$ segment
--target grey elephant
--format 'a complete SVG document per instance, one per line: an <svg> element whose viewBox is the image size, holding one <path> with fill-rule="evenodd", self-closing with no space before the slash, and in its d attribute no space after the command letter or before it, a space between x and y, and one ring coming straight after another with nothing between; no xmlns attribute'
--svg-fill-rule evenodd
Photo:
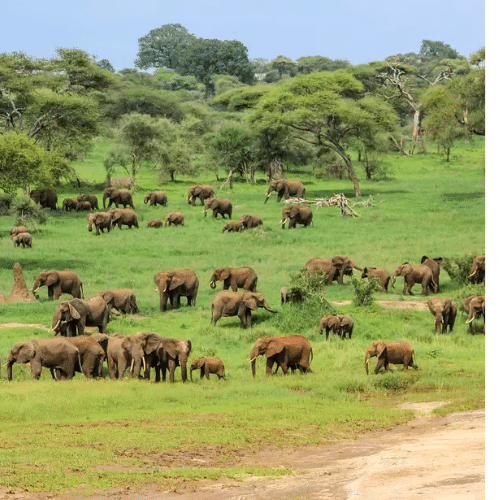
<svg viewBox="0 0 500 500"><path fill-rule="evenodd" d="M468 315L466 322L469 326L469 330L472 334L473 331L472 322L475 318L479 319L482 315L484 322L485 320L485 296L483 295L481 296L471 296L467 298L463 301L462 306L464 310Z"/></svg>
<svg viewBox="0 0 500 500"><path fill-rule="evenodd" d="M326 284L331 286L333 280L337 280L337 284L343 285L343 277L346 275L352 275L352 268L362 271L362 268L356 266L352 260L347 256L336 256L332 258L321 258L319 257L311 259L307 262L304 268L308 273L313 274L319 271L325 272L326 278Z"/></svg>
<svg viewBox="0 0 500 500"><path fill-rule="evenodd" d="M56 335L68 336L83 335L86 327L98 327L99 333L105 333L109 319L109 314L110 308L105 300L100 296L96 296L86 300L78 299L73 299L69 301L63 301L58 304L52 320L52 329Z"/></svg>
<svg viewBox="0 0 500 500"><path fill-rule="evenodd" d="M220 214L224 219L227 214L230 220L232 217L232 205L231 201L227 198L219 198L221 199L214 198L210 198L205 200L204 207L204 213L205 218L209 209L213 210L212 211L212 217L215 218Z"/></svg>
<svg viewBox="0 0 500 500"><path fill-rule="evenodd" d="M429 310L435 318L434 332L439 333L446 333L449 327L450 334L453 330L457 312L457 308L455 302L449 298L434 298L428 300L427 303Z"/></svg>
<svg viewBox="0 0 500 500"><path fill-rule="evenodd" d="M151 192L147 193L144 197L144 204L148 204L148 203L152 206L160 205L166 207L168 202L167 199L167 195L162 191L158 191L154 192Z"/></svg>
<svg viewBox="0 0 500 500"><path fill-rule="evenodd" d="M349 339L351 339L354 325L354 321L353 318L347 315L338 314L337 316L340 320L339 335L342 339L345 339L348 335Z"/></svg>
<svg viewBox="0 0 500 500"><path fill-rule="evenodd" d="M135 292L131 289L127 288L121 288L117 289L112 289L101 292L99 295L105 300L109 307L114 309L124 314L138 314L139 310L137 305Z"/></svg>
<svg viewBox="0 0 500 500"><path fill-rule="evenodd" d="M152 219L147 222L147 227L154 228L159 228L163 227L163 224L161 220L159 219Z"/></svg>
<svg viewBox="0 0 500 500"><path fill-rule="evenodd" d="M172 212L165 215L165 226L173 226L171 225L178 226L184 226L185 221L184 216L181 212Z"/></svg>
<svg viewBox="0 0 500 500"><path fill-rule="evenodd" d="M404 277L403 294L404 295L408 294L413 295L412 288L415 283L420 283L422 286L422 295L427 296L429 287L434 287L435 285L433 280L432 271L427 265L421 264L413 266L407 262L405 262L396 269L393 274L393 287L395 286L396 278L400 276Z"/></svg>
<svg viewBox="0 0 500 500"><path fill-rule="evenodd" d="M222 232L240 232L244 230L245 228L242 221L230 221L225 223L223 227Z"/></svg>
<svg viewBox="0 0 500 500"><path fill-rule="evenodd" d="M378 280L384 292L388 292L388 286L391 279L390 274L386 268L364 267L362 273L361 278L373 278Z"/></svg>
<svg viewBox="0 0 500 500"><path fill-rule="evenodd" d="M106 334L96 333L91 335L101 346L105 351L109 375L111 379L117 379L122 380L127 369L131 367L132 358L128 351L124 350L122 345L125 338L123 335L116 333L108 337Z"/></svg>
<svg viewBox="0 0 500 500"><path fill-rule="evenodd" d="M271 308L267 303L261 293L256 293L248 291L236 292L227 290L223 290L216 294L212 301L212 307L211 322L214 326L221 317L238 316L244 329L251 327L251 311L255 311L259 308L263 308L272 313L278 312Z"/></svg>
<svg viewBox="0 0 500 500"><path fill-rule="evenodd" d="M24 249L25 248L27 247L32 248L32 241L33 239L31 235L27 232L22 232L24 233L19 233L13 236L11 236L11 240L12 240L15 247L20 247L21 245Z"/></svg>
<svg viewBox="0 0 500 500"><path fill-rule="evenodd" d="M181 269L183 270L160 271L154 276L154 281L157 286L160 293L160 311L163 312L167 310L167 302L170 301L171 308L179 308L180 304L180 297L187 297L187 306L195 306L199 285L199 281L195 272L189 269Z"/></svg>
<svg viewBox="0 0 500 500"><path fill-rule="evenodd" d="M245 214L240 217L240 221L242 222L243 226L244 229L248 229L255 228L261 225L263 225L263 221L261 217L255 214Z"/></svg>
<svg viewBox="0 0 500 500"><path fill-rule="evenodd" d="M123 224L130 228L134 227L139 228L138 218L136 213L133 209L127 208L116 208L109 211L111 215L111 227L113 228L117 226L117 224L120 230Z"/></svg>
<svg viewBox="0 0 500 500"><path fill-rule="evenodd" d="M16 235L20 233L29 232L26 226L13 226L10 231L10 233L11 237Z"/></svg>
<svg viewBox="0 0 500 500"><path fill-rule="evenodd" d="M227 291L230 287L232 291L237 291L238 288L255 292L258 278L255 270L250 267L221 267L214 270L210 280L210 287L215 290L217 281L223 281L223 289Z"/></svg>
<svg viewBox="0 0 500 500"><path fill-rule="evenodd" d="M103 364L105 356L105 352L103 348L92 336L82 335L77 337L67 337L67 340L73 344L79 351L79 358L75 365L75 372L80 372L87 378L98 378L102 377ZM52 376L56 379L60 378L60 373L59 369L51 369Z"/></svg>
<svg viewBox="0 0 500 500"><path fill-rule="evenodd" d="M469 278L473 284L485 283L485 254L479 255L475 257L471 266L469 273Z"/></svg>
<svg viewBox="0 0 500 500"><path fill-rule="evenodd" d="M112 213L108 212L94 212L88 214L87 218L88 224L88 231L91 232L95 226L96 235L100 235L106 228L109 234L111 230L112 226Z"/></svg>
<svg viewBox="0 0 500 500"><path fill-rule="evenodd" d="M124 338L122 345L122 349L126 351L131 360L130 375L134 378L139 378L141 368L144 362L144 378L149 380L151 366L156 366L159 360L157 352L161 345L162 336L152 331L142 331Z"/></svg>
<svg viewBox="0 0 500 500"><path fill-rule="evenodd" d="M75 298L83 298L83 285L79 277L76 272L70 270L58 271L51 270L38 273L32 288L33 295L37 292L40 287L44 286L48 286L48 296L49 300L56 300L64 293L70 294Z"/></svg>
<svg viewBox="0 0 500 500"><path fill-rule="evenodd" d="M173 338L163 338L158 353L159 362L155 365L155 381L157 382L166 380L166 370L169 370L169 381L174 384L175 378L175 373L176 367L180 366L181 370L181 377L183 382L187 382L187 361L192 349L192 342L188 339L184 340Z"/></svg>
<svg viewBox="0 0 500 500"><path fill-rule="evenodd" d="M438 293L440 288L439 281L440 269L443 261L443 257L434 258L430 258L424 255L421 259L421 264L428 266L431 269L433 278L434 285L433 290L434 293Z"/></svg>
<svg viewBox="0 0 500 500"><path fill-rule="evenodd" d="M204 377L208 380L210 374L216 374L219 380L222 379L226 380L225 377L225 369L224 364L221 359L216 357L211 358L201 357L203 358L198 358L191 364L190 371L190 377L192 382L192 374L193 370L200 370L200 380Z"/></svg>
<svg viewBox="0 0 500 500"><path fill-rule="evenodd" d="M324 315L321 319L319 325L319 334L322 334L325 330L325 336L326 340L328 340L330 333L339 334L341 321L337 315Z"/></svg>
<svg viewBox="0 0 500 500"><path fill-rule="evenodd" d="M30 197L34 202L38 204L43 208L49 208L52 210L57 210L57 202L58 198L55 190L51 188L44 188L30 191Z"/></svg>
<svg viewBox="0 0 500 500"><path fill-rule="evenodd" d="M305 227L309 227L312 223L313 215L311 208L307 206L297 205L287 205L283 207L282 214L282 218L280 222L284 230L287 218L289 221L288 228L296 228L297 223Z"/></svg>
<svg viewBox="0 0 500 500"><path fill-rule="evenodd" d="M206 199L212 198L215 196L215 192L213 188L209 185L202 185L196 184L198 185L192 185L188 190L187 196L187 200L188 204L195 205L196 203L196 199L199 199L202 205L203 205Z"/></svg>
<svg viewBox="0 0 500 500"><path fill-rule="evenodd" d="M298 180L277 179L270 182L266 196L265 201L266 204L273 191L277 191L277 202L280 202L283 197L286 200L292 197L304 198L305 192L305 188L302 182Z"/></svg>
<svg viewBox="0 0 500 500"><path fill-rule="evenodd" d="M76 210L76 209L78 202L77 198L66 198L63 200L62 207L63 211L67 211Z"/></svg>
<svg viewBox="0 0 500 500"><path fill-rule="evenodd" d="M97 196L93 194L82 194L77 196L77 202L81 202L85 201L90 203L91 207L91 209L99 209Z"/></svg>
<svg viewBox="0 0 500 500"><path fill-rule="evenodd" d="M368 376L369 372L369 367L368 362L370 358L376 356L377 358L377 364L374 373L377 374L383 366L386 371L389 369L389 363L394 364L404 364L404 370L407 370L409 366L417 370L420 368L413 361L414 352L413 348L407 343L403 341L386 342L380 340L372 343L367 349L365 355L365 369Z"/></svg>
<svg viewBox="0 0 500 500"><path fill-rule="evenodd" d="M255 366L256 364L256 358L261 355L266 357L266 376L271 376L273 366L275 363L280 367L285 375L287 374L289 369L298 369L303 373L311 373L310 363L313 358L313 350L308 340L303 335L292 335L287 337L283 337L269 336L257 339L251 351L249 360L251 363L252 374L254 378L256 374Z"/></svg>
<svg viewBox="0 0 500 500"><path fill-rule="evenodd" d="M31 370L31 377L35 379L39 379L42 371L42 367L58 370L61 379L70 379L74 377L75 368L79 359L79 349L65 338L50 338L48 339L32 339L27 341L17 342L12 348L8 357L7 364L7 377L10 382L12 379L12 367L14 363L24 364L29 362Z"/></svg>
<svg viewBox="0 0 500 500"><path fill-rule="evenodd" d="M116 209L121 205L125 208L128 206L132 208L136 208L133 203L132 193L127 189L118 189L110 187L105 189L103 193L103 208L107 208L109 209L114 202ZM106 200L109 200L107 207L106 206Z"/></svg>
<svg viewBox="0 0 500 500"><path fill-rule="evenodd" d="M87 212L91 210L92 208L91 203L88 201L78 201L76 205L75 210L78 212L86 211Z"/></svg>
<svg viewBox="0 0 500 500"><path fill-rule="evenodd" d="M280 289L280 293L281 305L282 305L290 301L290 296L288 287L283 287Z"/></svg>

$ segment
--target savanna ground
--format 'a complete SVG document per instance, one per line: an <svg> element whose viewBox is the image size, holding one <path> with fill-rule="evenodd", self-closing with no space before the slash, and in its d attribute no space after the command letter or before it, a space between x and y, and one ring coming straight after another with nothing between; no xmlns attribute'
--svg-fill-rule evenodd
<svg viewBox="0 0 500 500"><path fill-rule="evenodd" d="M29 288L41 269L75 269L82 279L86 298L108 288L129 287L135 289L141 314L114 318L107 332L129 334L149 329L166 336L192 339L191 358L216 355L225 361L228 381L204 380L170 385L134 380L84 380L79 374L71 381L55 384L44 371L41 381L30 381L28 366L15 365L12 384L0 373L2 416L0 423L0 494L10 498L173 498L185 493L186 498L369 498L388 496L392 477L399 477L391 496L400 497L404 488L421 498L448 497L480 499L484 481L484 441L485 339L480 321L473 325L478 333L471 336L460 311L453 334L436 335L418 284L413 297L401 296L402 281L387 293L375 292L375 300L412 306L392 308L378 302L371 307L355 307L352 283L326 288L334 311L351 315L356 323L351 341L318 336L317 327L322 311L279 304L279 289L312 257L348 254L359 266L384 266L391 272L403 261L418 263L422 255L450 257L484 252L484 142L461 144L449 165L434 152L409 158L390 156L387 180L361 183L364 201L371 195L374 207L356 206L360 219L341 219L337 208L315 209L314 227L283 231L278 224L282 207L273 197L264 205L265 179L252 186L240 181L216 194L232 199L235 219L244 213L258 213L264 220L264 226L241 234L221 234L222 221L203 217L201 206L187 206L184 195L192 181L220 186L210 175L159 186L153 171L142 170L134 197L141 227L97 236L87 232L85 214L49 212L47 224L34 233L34 249L14 249L6 235L12 224L12 217L0 217L1 248L0 293L10 293L13 263L20 262ZM211 299L214 293L207 284L214 268L224 265L253 267L259 275L258 288L278 314L259 311L252 315L253 329L241 330L238 318L222 318L215 328L209 324ZM254 340L265 335L286 335L303 333L314 347L313 374L265 377L263 359L259 360L256 379L252 379L247 358ZM5 304L0 311L0 354L4 361L14 341L47 336L55 306L40 289L38 304ZM200 280L197 307L159 313L153 277L158 270L187 268L195 270ZM378 338L408 341L414 347L419 371L365 375L362 358L367 345ZM69 185L58 188L59 200L83 192L101 193L94 185L104 180L102 161L106 144L97 144L93 155L75 168L86 184L79 189ZM348 180L318 180L307 172L287 171L287 177L303 179L309 200L342 192L355 202ZM481 292L481 288L457 285L442 271L440 296L457 300ZM146 229L146 221L180 209L186 216L185 228ZM144 192L164 188L169 198L169 208L143 206ZM416 409L442 403L423 418ZM378 467L383 467L384 481L376 481ZM400 467L411 481L401 482Z"/></svg>

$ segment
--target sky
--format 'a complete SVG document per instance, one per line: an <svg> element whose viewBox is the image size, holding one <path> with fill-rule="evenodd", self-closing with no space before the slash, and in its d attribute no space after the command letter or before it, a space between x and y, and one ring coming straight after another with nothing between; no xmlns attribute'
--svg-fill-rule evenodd
<svg viewBox="0 0 500 500"><path fill-rule="evenodd" d="M416 1L394 0L250 0L245 2L224 0L86 0L74 3L61 0L18 0L5 2L1 9L3 21L0 33L0 52L20 51L38 58L52 58L57 47L82 49L99 59L108 59L116 70L133 67L138 50L138 39L164 24L179 23L198 38L240 41L247 47L249 58L263 58L271 60L280 54L294 60L303 56L321 55L334 59L344 59L355 65L381 60L393 54L419 51L423 39L445 42L464 56L468 56L485 45L485 2L477 0L422 0Z"/></svg>

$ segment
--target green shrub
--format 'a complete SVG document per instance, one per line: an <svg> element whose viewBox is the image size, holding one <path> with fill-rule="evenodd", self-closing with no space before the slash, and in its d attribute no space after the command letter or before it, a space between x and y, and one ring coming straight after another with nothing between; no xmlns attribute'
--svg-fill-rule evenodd
<svg viewBox="0 0 500 500"><path fill-rule="evenodd" d="M470 271L471 266L476 254L467 254L462 256L452 257L445 259L442 265L444 270L448 273L452 281L459 285L462 285L470 283L469 277Z"/></svg>
<svg viewBox="0 0 500 500"><path fill-rule="evenodd" d="M374 299L373 294L380 284L380 280L378 278L370 277L367 279L359 279L352 275L351 282L354 288L355 296L355 304L358 306L369 306L373 304Z"/></svg>
<svg viewBox="0 0 500 500"><path fill-rule="evenodd" d="M14 216L14 225L31 225L36 231L39 224L44 225L48 219L46 213L31 200L25 197L16 199L12 203L9 211L10 215Z"/></svg>
<svg viewBox="0 0 500 500"><path fill-rule="evenodd" d="M310 275L306 270L302 270L297 273L292 274L290 280L290 284L288 288L288 293L291 303L316 303L319 305L326 305L328 302L325 292L326 280L326 273L320 272Z"/></svg>
<svg viewBox="0 0 500 500"><path fill-rule="evenodd" d="M9 193L0 193L0 216L4 215L8 215L12 202L13 198L13 195Z"/></svg>

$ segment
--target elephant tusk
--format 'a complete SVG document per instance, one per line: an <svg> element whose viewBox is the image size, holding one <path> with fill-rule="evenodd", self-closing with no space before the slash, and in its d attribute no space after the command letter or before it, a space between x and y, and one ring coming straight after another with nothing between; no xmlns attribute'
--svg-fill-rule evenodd
<svg viewBox="0 0 500 500"><path fill-rule="evenodd" d="M212 289L215 289L216 287L216 282L214 281L210 281L210 283L209 284Z"/></svg>
<svg viewBox="0 0 500 500"><path fill-rule="evenodd" d="M56 328L58 328L61 322L61 320L58 320L57 324L52 328L51 327L51 331L56 331Z"/></svg>
<svg viewBox="0 0 500 500"><path fill-rule="evenodd" d="M473 316L471 319L466 320L466 324L468 324L472 322L474 318Z"/></svg>
<svg viewBox="0 0 500 500"><path fill-rule="evenodd" d="M248 362L252 362L256 360L257 356L255 356L255 357L247 359Z"/></svg>
<svg viewBox="0 0 500 500"><path fill-rule="evenodd" d="M469 278L474 276L476 274L477 270L475 271L473 271L475 272L471 274L470 273Z"/></svg>

